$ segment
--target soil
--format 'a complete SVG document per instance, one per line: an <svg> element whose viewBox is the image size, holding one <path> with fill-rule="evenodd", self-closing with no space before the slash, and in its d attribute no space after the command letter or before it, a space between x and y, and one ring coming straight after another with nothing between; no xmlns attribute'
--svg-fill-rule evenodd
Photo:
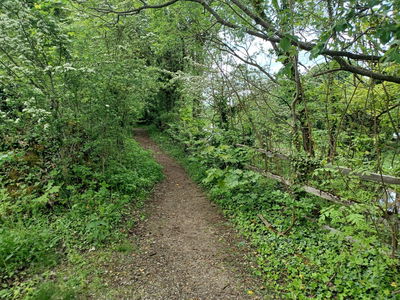
<svg viewBox="0 0 400 300"><path fill-rule="evenodd" d="M153 151L155 159L164 167L165 179L156 186L152 197L148 202L146 210L149 218L139 223L132 238L132 243L138 244L138 251L131 253L116 253L112 260L108 264L108 283L111 289L115 291L114 295L102 296L108 299L163 299L167 300L180 299L184 300L217 299L261 299L259 292L259 285L256 280L251 274L251 260L244 257L251 254L245 243L223 216L218 208L208 200L205 194L188 176L183 168L173 159L161 150L149 137L146 131L138 128L135 132L135 138L144 148Z"/></svg>

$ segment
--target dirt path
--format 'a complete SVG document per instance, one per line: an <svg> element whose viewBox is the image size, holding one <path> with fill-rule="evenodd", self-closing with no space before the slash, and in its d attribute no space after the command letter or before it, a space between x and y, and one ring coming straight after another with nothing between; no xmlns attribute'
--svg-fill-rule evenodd
<svg viewBox="0 0 400 300"><path fill-rule="evenodd" d="M200 189L188 176L182 167L173 159L161 151L144 130L135 130L135 139L145 148L153 151L156 159L164 168L165 179L156 186L154 194L148 206L147 211L150 217L139 225L136 233L139 237L139 252L128 257L116 256L114 262L110 262L113 266L113 285L118 286L118 294L111 297L115 299L163 299L167 300L180 299L184 300L217 299L261 299L255 294L249 296L249 291L254 291L254 278L250 275L249 266L244 257L247 250L237 245L241 242L237 234L226 222L217 208L208 200Z"/></svg>

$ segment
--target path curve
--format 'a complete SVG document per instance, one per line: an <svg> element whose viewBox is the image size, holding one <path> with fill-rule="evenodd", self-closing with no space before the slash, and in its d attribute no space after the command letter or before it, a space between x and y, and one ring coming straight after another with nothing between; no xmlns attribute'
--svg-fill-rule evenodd
<svg viewBox="0 0 400 300"><path fill-rule="evenodd" d="M240 239L237 233L229 226L217 207L208 200L204 193L188 176L183 168L173 159L162 151L149 137L146 131L138 128L135 132L135 138L143 148L153 151L155 159L164 167L165 179L155 187L154 193L147 209L149 216L147 220L139 225L136 233L139 237L140 253L133 257L128 270L121 266L125 273L134 272L135 276L122 276L122 281L131 278L127 284L129 288L121 289L124 294L118 295L119 299L155 299L176 300L243 299L260 299L256 294L250 295L254 290L254 279L250 274L250 264L244 257L248 250L238 246Z"/></svg>

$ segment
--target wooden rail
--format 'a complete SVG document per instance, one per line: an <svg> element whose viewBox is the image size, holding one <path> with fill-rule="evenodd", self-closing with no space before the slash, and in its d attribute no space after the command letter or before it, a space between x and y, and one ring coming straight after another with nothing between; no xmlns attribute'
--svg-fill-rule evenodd
<svg viewBox="0 0 400 300"><path fill-rule="evenodd" d="M326 167L339 170L343 175L353 175L358 177L362 180L366 180L380 183L391 184L400 184L400 178L388 175L372 173L363 173L355 172L349 168L329 165ZM304 184L302 188L305 192L335 203L340 205L349 206L357 203L357 201L345 200L335 195ZM246 166L246 168L254 171L264 176L278 181L287 186L291 186L291 182L283 177L269 172L263 169L253 166ZM262 149L255 149L245 145L237 144L238 147L244 147L252 149L258 152L266 154L269 157L275 157L286 160L290 157L281 153L275 153ZM384 255L389 255L394 258L396 254L398 246L398 237L396 232L392 232L392 249L391 253L381 250L380 252ZM377 219L381 222L387 222L388 218L395 218L395 226L398 226L398 216L393 214L397 212L395 210L386 210L387 215L385 217ZM322 225L322 229L329 231L334 234L343 234L340 231L327 225ZM260 214L259 217L270 230L274 231L274 229ZM358 241L351 236L345 236L344 238L348 241L354 243ZM286 233L286 231L282 233L276 231L276 233L281 235ZM292 229L290 226L288 230Z"/></svg>
<svg viewBox="0 0 400 300"><path fill-rule="evenodd" d="M319 197L337 204L348 206L349 206L358 202L347 200L341 199L341 198L325 191L323 191L313 187L304 185L302 188L304 191L308 193ZM292 183L283 177L266 171L254 166L246 166L247 169L254 171L268 178L270 178L278 181L288 186L292 185Z"/></svg>
<svg viewBox="0 0 400 300"><path fill-rule="evenodd" d="M330 169L337 170L344 175L351 176L355 176L365 181L371 181L381 183L397 185L400 185L400 178L389 175L380 174L371 172L362 172L354 171L349 168L341 166L336 166L328 164L325 167ZM256 151L257 152L262 153L270 157L275 157L280 159L285 160L289 159L290 157L286 155L281 153L273 152L263 149L259 148L253 148L246 145L240 144L236 144L237 147L248 148Z"/></svg>

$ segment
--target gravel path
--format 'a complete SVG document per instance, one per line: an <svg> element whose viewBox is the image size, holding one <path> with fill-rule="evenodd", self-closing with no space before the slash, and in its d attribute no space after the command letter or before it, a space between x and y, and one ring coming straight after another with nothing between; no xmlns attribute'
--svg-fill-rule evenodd
<svg viewBox="0 0 400 300"><path fill-rule="evenodd" d="M262 299L257 295L254 279L250 274L250 264L243 258L248 251L238 235L222 216L218 208L209 201L201 190L188 176L185 171L176 161L166 154L152 141L144 130L138 128L135 132L135 138L143 147L152 151L156 159L164 168L165 179L156 186L154 194L147 207L148 219L139 224L135 233L139 247L139 252L129 255L117 253L110 265L110 272L111 285L117 292L111 299L163 299L167 300L180 299L184 300L217 299Z"/></svg>

